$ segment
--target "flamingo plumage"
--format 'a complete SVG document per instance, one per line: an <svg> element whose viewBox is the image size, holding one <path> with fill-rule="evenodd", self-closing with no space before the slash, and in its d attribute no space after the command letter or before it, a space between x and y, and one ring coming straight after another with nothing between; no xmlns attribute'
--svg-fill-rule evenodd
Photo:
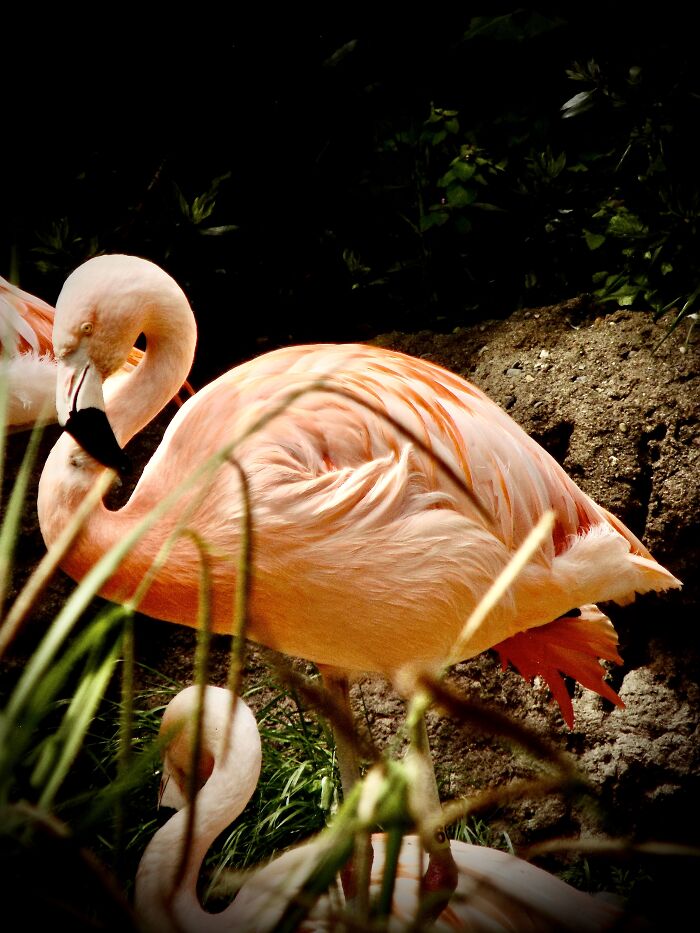
<svg viewBox="0 0 700 933"><path fill-rule="evenodd" d="M18 430L30 428L39 421L46 423L55 422L57 418L55 406L56 384L56 362L53 354L52 337L54 314L53 306L0 277L0 379L6 380L9 388L6 421L9 429ZM125 365L128 371L141 359L142 352L134 347Z"/></svg>
<svg viewBox="0 0 700 933"><path fill-rule="evenodd" d="M677 587L681 583L654 559L635 535L576 485L561 467L500 408L474 385L433 363L374 346L344 344L288 347L276 350L229 370L186 401L174 417L127 503L116 512L98 506L62 565L78 581L106 550L194 469L238 436L234 457L247 476L254 541L248 636L279 651L331 667L393 675L406 663L435 668L448 660L459 661L494 647L556 679L549 666L583 680L609 697L597 658L617 658L613 625L593 604L607 599L626 604L637 594ZM70 275L58 299L53 338L59 372L56 400L60 418L90 452L95 442L76 428L84 407L105 411L102 381L121 366L140 331L146 334L147 350L138 368L112 387L107 381L106 413L120 447L152 419L187 377L195 349L196 327L188 301L172 278L151 262L131 256L111 255L91 259ZM230 632L243 509L238 473L225 464L203 482L206 495L188 494L189 524L211 548L213 630ZM40 479L38 510L44 540L50 546L103 466L65 432L51 451ZM140 611L163 620L196 626L199 597L199 550L188 536L179 537L140 603ZM485 620L456 659L450 653L468 615L542 514L553 508L555 526L497 608ZM102 595L119 602L131 597L185 507L162 518L136 545L102 589ZM431 451L464 480L471 497L441 470ZM247 437L244 433L278 406L281 411ZM553 662L545 654L551 636Z"/></svg>
<svg viewBox="0 0 700 933"><path fill-rule="evenodd" d="M189 815L186 787L193 760L194 721L200 687L189 686L175 696L166 707L160 731L165 740L160 803L178 810L153 836L140 859L135 886L135 911L146 933L225 931L260 933L275 929L289 900L298 897L303 880L324 844L320 836L284 852L250 874L225 910L212 915L203 908L197 894L197 881L204 855L216 838L242 811L256 787L261 765L260 739L254 714L239 696L231 718L232 692L219 687L205 686L194 827L181 878L176 885ZM584 933L613 929L621 916L620 906L582 892L513 854L452 840L451 848L458 870L458 883L449 903L429 929L436 931L470 930L474 933L573 931ZM418 915L421 847L417 836L405 835L397 868L389 931L412 929ZM298 929L310 932L338 929L344 898L336 885L332 895L322 894ZM371 836L374 855L370 880L370 896L378 894L384 869L386 836L377 832Z"/></svg>
<svg viewBox="0 0 700 933"><path fill-rule="evenodd" d="M180 483L227 445L229 457L207 473L140 537L99 592L115 602L131 601L145 575L153 570L147 590L139 592L139 610L158 619L196 627L200 601L200 541L206 543L211 580L211 621L214 632L232 631L239 557L248 503L253 537L246 636L278 651L315 662L331 682L344 683L345 672L376 672L392 678L408 667L434 671L494 647L528 677L540 674L548 680L570 725L574 711L560 674L566 673L613 702L622 703L607 682L599 659L620 661L614 627L594 603L605 600L627 603L637 594L677 587L681 583L654 559L635 535L576 485L562 468L495 403L464 379L428 361L360 343L286 347L232 368L187 400L174 417L126 504L114 512L99 503L63 560L63 569L77 581ZM123 467L123 446L162 409L188 375L196 347L196 324L188 300L176 282L154 263L128 255L105 255L89 260L68 276L57 302L52 341L58 365L56 406L65 431L49 454L39 484L38 515L46 545L54 542L105 466ZM474 608L542 515L554 510L555 524L499 603L464 640L459 634ZM126 379L111 380L142 331L147 345L143 360ZM351 749L340 750L341 775L345 790L358 772ZM166 556L161 546L172 537Z"/></svg>

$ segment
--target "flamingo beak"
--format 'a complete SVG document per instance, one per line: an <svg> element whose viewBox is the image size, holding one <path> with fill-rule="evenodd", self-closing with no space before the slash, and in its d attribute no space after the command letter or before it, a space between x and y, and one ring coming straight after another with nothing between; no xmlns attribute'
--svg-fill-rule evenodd
<svg viewBox="0 0 700 933"><path fill-rule="evenodd" d="M182 809L187 803L187 797L179 787L169 770L164 766L160 784L158 804L159 808L163 807L178 810Z"/></svg>
<svg viewBox="0 0 700 933"><path fill-rule="evenodd" d="M106 414L101 378L94 364L83 347L79 347L59 360L57 370L56 405L59 423L89 455L105 466L124 474L130 469L130 461L119 446Z"/></svg>

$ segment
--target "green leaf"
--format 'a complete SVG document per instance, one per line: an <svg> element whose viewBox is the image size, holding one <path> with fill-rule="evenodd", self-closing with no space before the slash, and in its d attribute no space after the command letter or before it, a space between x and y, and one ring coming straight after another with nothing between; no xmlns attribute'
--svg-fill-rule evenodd
<svg viewBox="0 0 700 933"><path fill-rule="evenodd" d="M587 230L584 230L584 234L587 246L592 251L597 249L605 242L606 238L605 235L593 233Z"/></svg>
<svg viewBox="0 0 700 933"><path fill-rule="evenodd" d="M447 189L447 200L450 206L457 208L465 207L472 203L476 198L476 190L459 186L454 186Z"/></svg>
<svg viewBox="0 0 700 933"><path fill-rule="evenodd" d="M441 226L449 220L449 213L442 211L431 212L421 217L420 224L420 229L422 233L433 227Z"/></svg>
<svg viewBox="0 0 700 933"><path fill-rule="evenodd" d="M198 227L198 233L202 235L211 236L219 236L231 232L236 231L240 229L239 225L230 224L228 225L223 225L201 228L203 227Z"/></svg>
<svg viewBox="0 0 700 933"><path fill-rule="evenodd" d="M550 174L554 177L558 177L566 166L566 155L563 151L560 155L552 159L550 169Z"/></svg>
<svg viewBox="0 0 700 933"><path fill-rule="evenodd" d="M606 302L616 302L621 306L631 306L642 290L643 289L628 282L611 292L609 284L595 293L599 300ZM620 277L612 276L613 281L620 281Z"/></svg>
<svg viewBox="0 0 700 933"><path fill-rule="evenodd" d="M468 181L472 178L476 170L476 164L466 162L459 158L454 160L451 166L451 171L458 180L463 182Z"/></svg>
<svg viewBox="0 0 700 933"><path fill-rule="evenodd" d="M445 121L444 127L448 132L452 134L456 134L459 130L459 121L453 118Z"/></svg>
<svg viewBox="0 0 700 933"><path fill-rule="evenodd" d="M648 234L648 229L637 216L626 211L621 211L610 217L608 224L607 232L614 236L623 237L640 237Z"/></svg>
<svg viewBox="0 0 700 933"><path fill-rule="evenodd" d="M578 93L563 104L561 108L563 118L569 118L580 114L592 108L594 102L593 98L594 90L589 90Z"/></svg>
<svg viewBox="0 0 700 933"><path fill-rule="evenodd" d="M489 202L475 201L472 206L473 208L481 210L487 212L492 212L507 213L506 209L502 207Z"/></svg>

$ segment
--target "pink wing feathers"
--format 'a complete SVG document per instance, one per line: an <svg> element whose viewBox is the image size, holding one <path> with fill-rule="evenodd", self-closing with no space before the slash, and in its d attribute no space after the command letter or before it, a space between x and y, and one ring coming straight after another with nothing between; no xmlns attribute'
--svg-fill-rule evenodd
<svg viewBox="0 0 700 933"><path fill-rule="evenodd" d="M31 351L39 355L52 354L52 334L54 310L51 305L13 285L0 276L0 343L8 353L23 353Z"/></svg>
<svg viewBox="0 0 700 933"><path fill-rule="evenodd" d="M476 387L436 365L393 352L367 347L288 348L266 356L262 367L257 359L235 371L234 379L245 410L255 413L256 407L248 395L259 390L277 400L314 374L331 389L324 400L312 392L293 401L289 417L312 433L315 413L331 404L347 409L347 393L360 401L353 432L339 430L339 438L317 436L305 448L304 467L320 475L345 466L355 458L367 461L394 451L397 457L409 438L381 416L383 412L424 445L426 450L413 453L428 488L448 496L434 506L455 507L476 518L473 506L439 466L444 462L461 477L492 519L495 533L511 552L516 549L545 511L553 507L557 516L551 538L543 543L540 558L549 565L596 529L598 534L625 539L619 551L629 567L635 564L642 570L639 580L631 573L627 593L610 593L622 603L633 597L635 589L664 589L679 583L655 561L632 531L583 492L543 448L527 435L505 412ZM605 671L598 659L621 663L615 630L607 617L592 604L580 604L580 615L567 615L528 628L493 646L499 652L504 668L509 661L529 680L538 674L547 681L569 726L573 723L572 706L561 675L569 675L612 702L623 705L616 693L604 681ZM333 386L345 394L333 398ZM608 598L601 580L600 598Z"/></svg>

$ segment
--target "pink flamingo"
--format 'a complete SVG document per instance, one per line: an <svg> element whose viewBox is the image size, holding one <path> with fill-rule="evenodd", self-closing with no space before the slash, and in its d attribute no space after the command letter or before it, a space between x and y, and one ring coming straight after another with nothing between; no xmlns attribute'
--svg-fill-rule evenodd
<svg viewBox="0 0 700 933"><path fill-rule="evenodd" d="M215 839L240 814L256 788L261 764L260 738L254 714L240 697L231 719L231 692L211 685L205 688L200 764L192 840L186 856L180 883L176 884L188 824L187 776L191 772L195 714L199 687L191 686L180 692L168 704L161 723L161 737L170 738L164 752L160 802L179 811L155 833L141 857L135 884L135 910L147 933L226 931L249 933L274 930L289 900L298 899L301 885L324 845L321 836L276 856L269 864L252 872L228 907L216 914L206 912L197 896L197 880L204 856ZM458 869L457 889L430 929L436 931L543 933L550 931L586 933L613 929L622 916L619 906L575 889L551 874L513 855L494 849L452 840L450 847ZM389 930L411 929L418 916L421 848L417 835L404 835L396 875ZM312 933L340 928L344 897L336 884L333 893L322 895L298 929ZM379 893L385 862L385 835L377 832L370 837L374 854L370 883L371 897Z"/></svg>
<svg viewBox="0 0 700 933"><path fill-rule="evenodd" d="M374 671L392 678L407 666L436 670L494 647L529 678L538 673L548 680L569 725L574 715L561 672L620 705L597 659L619 660L615 630L596 601L628 602L638 594L681 586L629 529L582 491L561 467L500 408L473 384L432 363L371 345L303 345L276 350L229 370L185 402L172 421L127 503L116 512L98 505L63 562L64 570L77 581L177 485L227 444L247 480L253 535L247 637L285 653L315 662L345 696L347 672ZM133 256L106 255L89 260L68 276L57 302L52 342L58 363L57 411L66 430L49 454L40 482L37 513L47 546L56 539L104 466L121 466L123 445L159 412L188 375L196 345L196 324L187 298L173 279L153 263ZM231 632L245 506L239 471L223 461L138 540L99 592L117 603L131 599L166 541L184 522L208 547L212 578L211 622L215 632ZM178 536L140 598L139 610L158 619L196 626L200 596L200 552L191 534ZM501 601L454 651L467 618L536 523L550 509L556 514L553 527ZM148 344L143 360L124 380L110 381L142 331ZM343 787L358 773L352 750L338 743Z"/></svg>

